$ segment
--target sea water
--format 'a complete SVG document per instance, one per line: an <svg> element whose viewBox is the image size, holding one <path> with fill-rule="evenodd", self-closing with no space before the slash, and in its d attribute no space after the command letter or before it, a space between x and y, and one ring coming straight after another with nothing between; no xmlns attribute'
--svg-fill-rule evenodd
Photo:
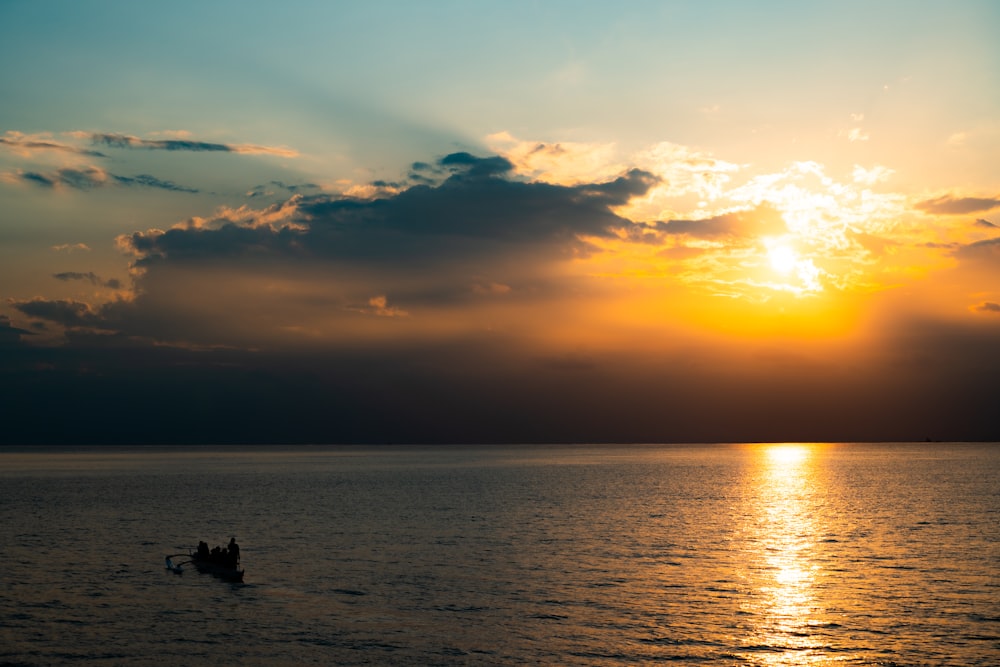
<svg viewBox="0 0 1000 667"><path fill-rule="evenodd" d="M0 450L0 665L302 665L630 665L663 662L682 665L1000 665L1000 444L873 444L799 445L182 448ZM245 583L231 584L188 568L180 575L164 568L164 556L185 552L203 540L224 546L234 535L241 546Z"/></svg>

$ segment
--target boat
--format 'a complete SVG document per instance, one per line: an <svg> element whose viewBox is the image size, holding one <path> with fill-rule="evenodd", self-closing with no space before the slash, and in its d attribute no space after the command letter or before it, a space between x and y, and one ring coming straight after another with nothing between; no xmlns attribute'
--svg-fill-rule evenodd
<svg viewBox="0 0 1000 667"><path fill-rule="evenodd" d="M167 569L177 574L183 574L183 565L191 564L201 573L207 573L225 581L242 583L246 572L239 566L238 545L235 549L234 555L218 548L211 552L207 549L207 544L201 542L197 551L189 551L188 553L174 554L166 556L165 564ZM185 558L185 560L174 563L173 558ZM230 542L231 547L235 545L235 539Z"/></svg>
<svg viewBox="0 0 1000 667"><path fill-rule="evenodd" d="M242 583L244 578L245 571L237 565L230 563L217 562L209 558L204 558L195 553L191 553L189 562L201 573L207 573L226 581Z"/></svg>

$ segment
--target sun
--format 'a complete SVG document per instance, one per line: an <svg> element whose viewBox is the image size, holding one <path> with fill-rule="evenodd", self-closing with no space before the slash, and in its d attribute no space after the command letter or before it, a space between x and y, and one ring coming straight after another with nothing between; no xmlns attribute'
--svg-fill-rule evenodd
<svg viewBox="0 0 1000 667"><path fill-rule="evenodd" d="M781 276L777 281L767 282L766 285L772 289L790 292L800 296L808 294L814 294L822 291L821 279L824 273L820 268L816 266L811 258L803 256L796 247L791 239L787 236L776 238L762 238L765 251L764 259L772 272Z"/></svg>
<svg viewBox="0 0 1000 667"><path fill-rule="evenodd" d="M794 249L789 246L783 245L775 245L768 248L768 259L771 266L775 271L783 275L787 275L793 272L797 267L800 261L798 255Z"/></svg>

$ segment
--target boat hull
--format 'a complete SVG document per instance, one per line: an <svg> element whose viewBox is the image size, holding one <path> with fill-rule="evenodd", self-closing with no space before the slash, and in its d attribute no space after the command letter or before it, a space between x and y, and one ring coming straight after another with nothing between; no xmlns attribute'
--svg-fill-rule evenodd
<svg viewBox="0 0 1000 667"><path fill-rule="evenodd" d="M243 582L245 572L241 569L236 568L206 560L200 559L195 556L191 558L191 562L200 573L210 574L216 577L227 581L236 582Z"/></svg>

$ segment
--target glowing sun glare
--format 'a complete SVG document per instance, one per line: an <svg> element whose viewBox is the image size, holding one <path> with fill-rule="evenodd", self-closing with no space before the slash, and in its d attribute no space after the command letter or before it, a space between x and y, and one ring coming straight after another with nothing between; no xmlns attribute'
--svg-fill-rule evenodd
<svg viewBox="0 0 1000 667"><path fill-rule="evenodd" d="M771 267L776 271L784 275L791 273L796 267L799 260L796 252L790 247L783 245L777 245L768 249L768 257Z"/></svg>
<svg viewBox="0 0 1000 667"><path fill-rule="evenodd" d="M809 452L807 447L800 445L781 445L768 448L767 453L769 458L774 464L786 467L794 466L808 457Z"/></svg>

